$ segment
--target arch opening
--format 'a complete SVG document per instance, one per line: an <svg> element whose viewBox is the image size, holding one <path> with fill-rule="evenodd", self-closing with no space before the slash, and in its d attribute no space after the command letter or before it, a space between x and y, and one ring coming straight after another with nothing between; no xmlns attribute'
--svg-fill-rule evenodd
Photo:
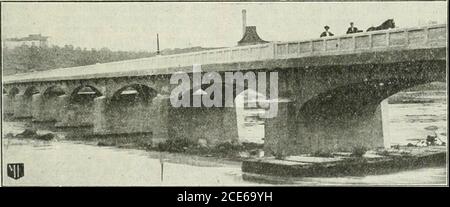
<svg viewBox="0 0 450 207"><path fill-rule="evenodd" d="M262 117L266 112L267 105L261 105L257 100L266 100L266 96L251 89L247 89L236 95L234 99L236 111L236 118L239 140L241 142L246 142L262 144L264 143L265 131L265 121Z"/></svg>
<svg viewBox="0 0 450 207"><path fill-rule="evenodd" d="M123 87L114 93L113 97L112 95L111 103L116 104L124 105L145 104L149 104L157 95L157 91L145 85L139 84L134 84Z"/></svg>
<svg viewBox="0 0 450 207"><path fill-rule="evenodd" d="M155 118L159 115L157 110L158 105L152 105L153 99L157 97L157 91L145 85L137 84L130 84L123 87L116 91L107 103L105 113L104 115L106 122L104 126L107 132L112 134L135 133L153 133L155 125Z"/></svg>
<svg viewBox="0 0 450 207"><path fill-rule="evenodd" d="M43 94L44 97L47 98L57 97L58 96L64 95L67 93L59 86L52 86L48 88L47 88Z"/></svg>
<svg viewBox="0 0 450 207"><path fill-rule="evenodd" d="M384 80L374 80L351 84L320 93L303 104L293 116L302 121L297 124L297 133L302 133L312 137L306 141L312 146L317 144L317 150L321 147L329 147L335 150L349 150L348 146L360 145L370 147L389 147L393 144L407 145L410 139L423 139L427 137L427 127L435 128L443 128L446 132L446 115L444 111L439 112L436 108L444 108L446 103L428 103L427 97L423 103L413 103L418 99L412 98L412 103L402 102L392 105L392 97L396 97L400 93L409 94L411 89L431 81L423 79L388 79ZM430 93L422 91L412 92L424 96ZM446 93L441 92L441 100L446 99ZM441 139L447 142L447 137ZM411 98L415 96L406 95Z"/></svg>
<svg viewBox="0 0 450 207"><path fill-rule="evenodd" d="M435 139L433 144L440 145L444 143L448 143L447 124L447 113L446 109L447 103L447 86L445 82L431 82L422 84L418 84L401 90L386 98L388 115L382 119L390 124L386 127L388 131L390 145L406 145L427 146L427 137L434 137Z"/></svg>
<svg viewBox="0 0 450 207"><path fill-rule="evenodd" d="M20 93L18 92L20 92L18 88L14 87L12 88L7 92L8 96L13 97L18 94Z"/></svg>
<svg viewBox="0 0 450 207"><path fill-rule="evenodd" d="M321 93L307 101L300 109L299 114L300 115L307 119L307 123L321 122L325 121L331 124L336 121L336 118L345 118L373 113L381 102L390 96L400 91L418 84L424 83L423 81L411 80L387 79L389 80L375 80L350 84L345 86L343 86Z"/></svg>
<svg viewBox="0 0 450 207"><path fill-rule="evenodd" d="M99 90L92 86L88 85L83 85L74 89L72 93L71 92L70 101L72 103L79 104L83 104L93 102L94 99L100 96L102 96L102 94Z"/></svg>
<svg viewBox="0 0 450 207"><path fill-rule="evenodd" d="M214 108L218 107L216 105L210 106L205 106L202 98L206 98L210 100L215 100L216 96L221 100L220 108L231 105L235 107L235 101L237 96L245 91L249 89L247 83L242 86L235 83L231 84L221 83L209 83L207 84L203 84L196 88L192 88L187 89L183 92L178 94L178 100L181 101L183 97L189 97L189 107L194 107L194 99L200 100L201 107ZM230 100L227 100L226 92L232 92L232 96ZM220 91L220 94L216 94L216 91ZM237 90L239 86L240 90ZM184 105L180 106L183 107Z"/></svg>
<svg viewBox="0 0 450 207"><path fill-rule="evenodd" d="M200 87L193 89L195 88L190 88L179 94L178 95L178 100L180 101L185 97L189 97L189 103L188 107L193 107L194 105L194 101L195 99L200 100L201 107L206 107L203 103L202 97L208 97L209 99L214 100L217 95L223 96L221 95L225 94L225 90L223 84L219 85L215 85L212 83L208 84L204 84L200 85ZM213 91L209 92L208 89L213 89L210 87L214 87L215 86L221 87L217 90L221 90L221 94L217 94ZM225 103L225 102L223 98L222 97L221 104L223 107ZM181 105L182 108L185 105Z"/></svg>
<svg viewBox="0 0 450 207"><path fill-rule="evenodd" d="M27 88L25 92L24 93L24 97L29 99L30 98L35 94L41 93L40 92L36 87L32 86L28 88Z"/></svg>

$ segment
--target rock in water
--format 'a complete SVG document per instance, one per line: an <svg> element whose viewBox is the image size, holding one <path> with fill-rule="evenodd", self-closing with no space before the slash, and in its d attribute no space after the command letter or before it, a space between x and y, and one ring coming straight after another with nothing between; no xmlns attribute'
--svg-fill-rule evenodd
<svg viewBox="0 0 450 207"><path fill-rule="evenodd" d="M46 133L48 134L38 135L37 134L36 139L40 140L44 140L47 141L51 140L55 138L55 135L51 133Z"/></svg>
<svg viewBox="0 0 450 207"><path fill-rule="evenodd" d="M14 137L19 138L32 138L37 135L36 130L32 129L26 129L21 133L18 134Z"/></svg>
<svg viewBox="0 0 450 207"><path fill-rule="evenodd" d="M100 141L97 143L97 146L114 146L116 145L112 142Z"/></svg>

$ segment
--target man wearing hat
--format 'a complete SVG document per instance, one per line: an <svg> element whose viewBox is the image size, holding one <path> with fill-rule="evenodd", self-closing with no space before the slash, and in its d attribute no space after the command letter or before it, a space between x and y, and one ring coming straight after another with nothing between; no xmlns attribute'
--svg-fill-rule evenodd
<svg viewBox="0 0 450 207"><path fill-rule="evenodd" d="M346 34L356 33L359 32L363 32L360 30L357 29L359 28L354 27L354 23L352 22L350 22L350 26L347 31Z"/></svg>
<svg viewBox="0 0 450 207"><path fill-rule="evenodd" d="M321 33L320 37L323 37L334 36L334 34L328 31L330 27L328 26L326 26L324 27L325 31Z"/></svg>

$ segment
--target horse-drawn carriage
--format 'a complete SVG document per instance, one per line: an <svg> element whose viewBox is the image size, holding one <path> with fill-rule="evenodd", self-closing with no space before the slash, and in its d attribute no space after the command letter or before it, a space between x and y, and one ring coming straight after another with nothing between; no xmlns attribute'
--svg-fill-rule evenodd
<svg viewBox="0 0 450 207"><path fill-rule="evenodd" d="M375 27L370 27L366 30L367 32L371 31L384 30L392 28L395 28L395 23L393 19L389 19L387 20L380 25Z"/></svg>

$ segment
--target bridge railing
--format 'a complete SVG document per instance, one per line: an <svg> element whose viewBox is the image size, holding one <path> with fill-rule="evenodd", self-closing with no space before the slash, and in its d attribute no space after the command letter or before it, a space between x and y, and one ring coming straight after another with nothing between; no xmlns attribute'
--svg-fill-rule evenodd
<svg viewBox="0 0 450 207"><path fill-rule="evenodd" d="M377 31L360 33L302 41L276 42L254 45L201 51L197 52L146 58L116 62L50 70L10 76L4 76L4 82L25 82L31 80L55 80L92 77L102 77L126 75L133 71L145 71L146 74L162 74L170 72L164 69L191 66L195 64L216 64L267 60L336 54L356 53L368 50L380 50L404 48L439 47L446 46L447 42L447 26L442 24L420 27Z"/></svg>
<svg viewBox="0 0 450 207"><path fill-rule="evenodd" d="M149 58L126 61L107 63L101 65L108 67L110 71L120 70L124 67L153 69L162 68L174 67L191 66L195 64L208 64L234 62L252 61L270 59L274 57L273 50L273 44L262 44L258 45L246 46L220 49L208 50L198 52L178 54L174 55L160 56Z"/></svg>
<svg viewBox="0 0 450 207"><path fill-rule="evenodd" d="M447 26L443 24L420 27L386 30L358 33L333 37L321 38L305 41L275 42L264 44L202 51L198 52L164 56L160 56L143 60L135 60L135 63L143 67L158 68L189 66L196 64L206 64L238 62L252 61L272 59L310 56L324 54L329 54L335 52L344 53L348 52L351 53L360 50L371 50L391 48L414 47L445 46L446 40ZM121 62L129 66L130 62Z"/></svg>
<svg viewBox="0 0 450 207"><path fill-rule="evenodd" d="M311 56L315 56L323 54L342 53L352 53L358 51L383 49L384 50L391 48L415 48L435 46L444 46L448 43L446 42L447 26L444 24L438 24L421 27L399 29L385 30L370 32L357 33L341 36L323 38L304 41L276 42L274 47L275 51L275 58L287 58Z"/></svg>

